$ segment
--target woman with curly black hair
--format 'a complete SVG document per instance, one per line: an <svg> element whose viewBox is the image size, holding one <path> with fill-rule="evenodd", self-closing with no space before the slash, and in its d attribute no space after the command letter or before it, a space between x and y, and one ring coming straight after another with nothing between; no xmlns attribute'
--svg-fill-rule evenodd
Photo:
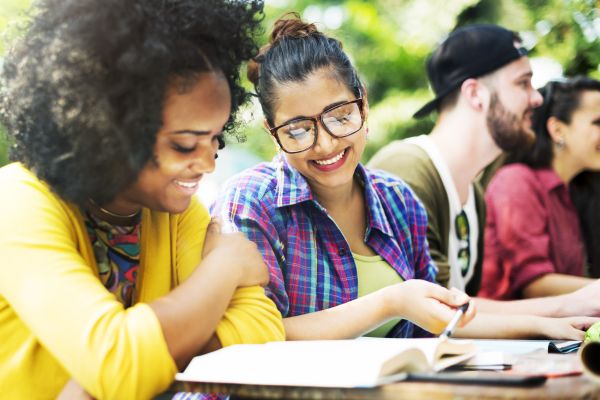
<svg viewBox="0 0 600 400"><path fill-rule="evenodd" d="M41 0L27 32L5 61L0 108L3 123L14 141L14 163L0 169L0 325L0 392L4 398L55 398L71 379L96 398L149 398L169 387L176 372L196 354L235 343L272 341L284 339L281 316L262 288L269 276L257 247L239 234L222 234L193 196L204 173L212 172L224 132L235 127L235 115L247 96L239 81L239 65L256 52L253 37L260 25L261 1L129 0Z"/></svg>

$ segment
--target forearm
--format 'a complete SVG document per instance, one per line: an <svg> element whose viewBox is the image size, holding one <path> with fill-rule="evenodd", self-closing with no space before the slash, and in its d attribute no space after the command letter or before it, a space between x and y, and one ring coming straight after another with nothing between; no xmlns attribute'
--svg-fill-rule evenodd
<svg viewBox="0 0 600 400"><path fill-rule="evenodd" d="M541 317L522 315L502 315L485 313L479 312L469 324L462 328L457 329L454 334L455 337L468 338L493 339L527 339L538 338L543 336L540 325Z"/></svg>
<svg viewBox="0 0 600 400"><path fill-rule="evenodd" d="M357 299L325 310L287 318L283 320L287 340L343 339L354 338L362 335L376 328L393 317L389 315L386 309L383 289Z"/></svg>
<svg viewBox="0 0 600 400"><path fill-rule="evenodd" d="M150 303L159 321L170 353L179 368L184 367L190 359L208 345L217 325L225 312L236 288L238 280L222 268L217 258L209 255L187 280L167 295ZM210 345L212 350L215 345L214 339Z"/></svg>
<svg viewBox="0 0 600 400"><path fill-rule="evenodd" d="M551 273L536 279L523 288L522 292L524 298L531 298L553 296L571 293L594 281L593 279L569 275L563 274Z"/></svg>
<svg viewBox="0 0 600 400"><path fill-rule="evenodd" d="M534 315L548 317L566 316L561 314L561 299L557 296L547 297L518 300L501 301L482 298L474 298L478 310L483 313L496 314L502 315L521 314L525 313L529 315Z"/></svg>

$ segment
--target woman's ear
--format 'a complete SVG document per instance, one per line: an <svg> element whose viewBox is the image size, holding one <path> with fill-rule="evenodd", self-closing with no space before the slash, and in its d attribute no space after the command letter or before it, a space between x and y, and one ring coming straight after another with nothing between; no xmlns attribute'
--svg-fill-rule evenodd
<svg viewBox="0 0 600 400"><path fill-rule="evenodd" d="M275 137L271 132L270 130L271 128L268 122L265 117L265 119L263 119L263 126L267 133L270 138L275 145L278 150L280 149L279 143L277 141Z"/></svg>
<svg viewBox="0 0 600 400"><path fill-rule="evenodd" d="M367 88L363 85L361 88L362 92L363 104L363 112L365 123L368 119L369 109L368 97L368 93Z"/></svg>
<svg viewBox="0 0 600 400"><path fill-rule="evenodd" d="M546 123L546 127L551 139L555 143L564 143L567 131L567 127L565 123L557 118L552 116L547 119Z"/></svg>

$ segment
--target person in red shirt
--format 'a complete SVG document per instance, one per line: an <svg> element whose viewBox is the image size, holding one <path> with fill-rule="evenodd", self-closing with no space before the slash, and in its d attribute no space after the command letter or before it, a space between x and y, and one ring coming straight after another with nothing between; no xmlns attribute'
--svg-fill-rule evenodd
<svg viewBox="0 0 600 400"><path fill-rule="evenodd" d="M481 295L496 299L513 299L552 296L573 292L595 281L585 275L600 276L600 260L595 255L594 236L589 229L596 225L588 215L596 211L590 205L599 182L600 160L600 82L591 78L579 77L557 82L549 82L541 91L544 96L544 105L534 111L533 120L535 139L533 144L510 155L507 164L499 170L491 181L486 191L487 219L485 233L484 266Z"/></svg>

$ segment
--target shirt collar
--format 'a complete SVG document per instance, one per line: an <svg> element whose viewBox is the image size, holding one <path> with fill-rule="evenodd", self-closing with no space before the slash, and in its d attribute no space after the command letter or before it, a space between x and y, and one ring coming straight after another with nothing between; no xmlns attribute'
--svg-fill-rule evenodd
<svg viewBox="0 0 600 400"><path fill-rule="evenodd" d="M280 153L275 157L277 180L277 192L276 201L277 207L282 207L294 205L307 201L314 200L313 192L305 178L298 170L290 166L285 156ZM371 175L365 167L359 163L355 172L362 184L365 196L365 201L367 217L368 233L372 229L376 229L389 236L393 236L393 231L385 216L384 208L379 197Z"/></svg>
<svg viewBox="0 0 600 400"><path fill-rule="evenodd" d="M272 160L276 165L277 190L276 203L277 207L283 207L297 204L306 201L312 200L313 196L312 191L305 178L294 168L290 166L284 154L280 153Z"/></svg>
<svg viewBox="0 0 600 400"><path fill-rule="evenodd" d="M542 168L537 170L536 174L539 181L548 192L558 189L563 188L567 188L565 184L553 169L549 168Z"/></svg>

